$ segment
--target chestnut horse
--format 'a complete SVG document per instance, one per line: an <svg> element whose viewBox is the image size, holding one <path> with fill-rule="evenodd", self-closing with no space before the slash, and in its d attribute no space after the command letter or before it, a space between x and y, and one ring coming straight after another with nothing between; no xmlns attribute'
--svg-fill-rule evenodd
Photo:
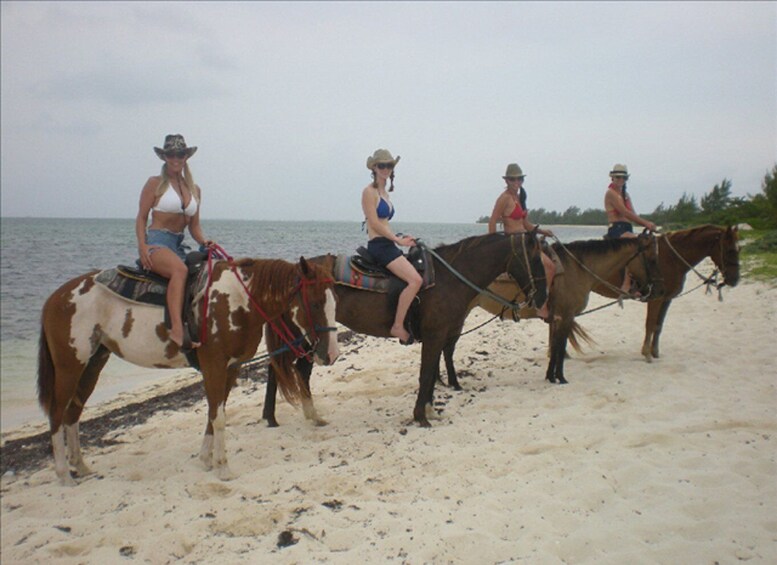
<svg viewBox="0 0 777 565"><path fill-rule="evenodd" d="M564 363L568 340L575 344L573 332L583 337L587 337L575 321L575 317L585 309L591 290L608 278L622 279L622 270L631 262L641 264L647 276L642 279L640 290L642 296L660 296L664 293L657 264L658 254L657 240L654 235L644 233L635 238L611 240L589 240L573 242L566 244L557 243L553 246L563 266L563 271L554 278L549 300L549 336L550 358L545 378L553 383L564 384L568 382L564 375ZM489 287L494 293L508 299L516 297L520 290L510 281L498 280ZM452 360L454 345L444 352L448 376L449 386L459 389L458 382ZM490 298L481 295L477 297L472 306L476 305L496 314L501 314L504 310ZM532 311L521 311L521 317L537 317ZM614 291L618 293L618 286L613 286Z"/></svg>
<svg viewBox="0 0 777 565"><path fill-rule="evenodd" d="M708 281L693 268L706 257L710 257L718 270L722 273L724 283L716 285L719 290L723 285L736 286L739 280L739 258L738 231L736 227L722 227L708 224L692 228L667 233L658 237L659 253L658 266L665 285L665 295L648 299L645 327L645 336L641 352L648 363L659 356L659 339L671 301L682 292L686 275L692 269L704 281L713 284L712 280ZM629 270L636 280L645 280L646 274L639 264L629 265ZM610 297L615 296L611 288L600 284L592 290L603 296ZM616 284L620 274L614 274L607 279L609 283Z"/></svg>
<svg viewBox="0 0 777 565"><path fill-rule="evenodd" d="M502 273L508 272L535 305L544 304L546 297L544 272L535 233L509 235L497 234L470 237L453 244L439 246L434 249L433 264L436 279L434 286L419 292L420 338L422 343L418 393L414 411L414 420L422 427L428 427L435 382L439 373L439 363L442 350L459 336L472 299ZM334 284L338 300L336 320L357 332L378 337L391 337L389 330L394 318L394 309L390 306L387 294L358 289L340 284ZM275 383L270 370L263 415L270 426L277 426L275 415ZM309 388L311 365L301 358L296 365ZM331 272L334 266L334 255L309 259Z"/></svg>
<svg viewBox="0 0 777 565"><path fill-rule="evenodd" d="M183 368L190 365L180 348L171 340L164 319L164 307L130 301L114 293L95 280L100 272L94 271L75 278L64 284L50 296L43 307L39 357L38 391L40 404L49 418L56 473L63 485L75 485L68 463L82 476L91 473L81 454L78 425L85 404L94 389L100 373L112 353L131 363L150 368ZM335 322L335 298L330 274L301 258L298 265L279 260L246 259L213 262L210 284L196 296L193 304L197 325L205 319L204 342L195 350L201 368L208 405L207 425L200 454L201 460L223 480L232 477L227 463L225 440L225 405L241 364L254 355L261 340L264 324L276 325L283 314L310 336L318 361L329 364L338 356ZM292 401L305 394L291 362L274 362L284 396Z"/></svg>

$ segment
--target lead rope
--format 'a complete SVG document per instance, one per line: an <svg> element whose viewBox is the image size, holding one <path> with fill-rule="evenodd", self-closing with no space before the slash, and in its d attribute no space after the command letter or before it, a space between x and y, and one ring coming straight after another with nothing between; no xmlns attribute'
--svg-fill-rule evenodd
<svg viewBox="0 0 777 565"><path fill-rule="evenodd" d="M280 323L282 329L272 321L255 300L239 274L231 256L229 256L223 248L214 242L208 249L208 279L203 300L203 320L201 330L201 343L204 344L207 334L207 316L209 300L209 293L212 283L213 262L214 256L218 259L230 261L230 268L245 291L253 307L257 311L290 351L298 358L304 356L309 359L309 353L302 348L298 346L292 332L281 317ZM293 291L301 290L303 296L303 302L307 303L303 285L301 281Z"/></svg>

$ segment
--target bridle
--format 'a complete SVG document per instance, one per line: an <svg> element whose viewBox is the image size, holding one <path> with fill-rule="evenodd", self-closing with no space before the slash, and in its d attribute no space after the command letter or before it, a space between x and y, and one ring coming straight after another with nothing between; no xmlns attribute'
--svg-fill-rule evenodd
<svg viewBox="0 0 777 565"><path fill-rule="evenodd" d="M310 356L320 341L319 333L336 331L336 327L324 327L315 325L312 314L308 292L308 287L313 285L334 283L331 278L316 279L311 280L301 276L288 295L287 304L291 303L295 294L299 293L306 317L309 323L309 331L304 333L300 336L296 336L284 319L283 313L274 319L267 314L258 303L241 277L233 260L221 246L214 244L208 248L207 269L207 282L203 299L201 334L201 343L205 343L207 335L207 315L214 260L228 260L230 269L246 293L252 307L263 319L284 344L283 351L287 350L293 353L296 358L306 357L310 361ZM303 340L309 344L309 348L305 348L299 345Z"/></svg>

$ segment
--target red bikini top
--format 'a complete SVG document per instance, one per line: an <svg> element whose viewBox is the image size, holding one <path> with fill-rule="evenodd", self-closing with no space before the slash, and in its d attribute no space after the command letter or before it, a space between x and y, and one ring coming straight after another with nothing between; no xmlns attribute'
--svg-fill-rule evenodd
<svg viewBox="0 0 777 565"><path fill-rule="evenodd" d="M527 217L527 213L521 206L519 202L515 202L515 207L509 216L506 217L516 220L521 220Z"/></svg>

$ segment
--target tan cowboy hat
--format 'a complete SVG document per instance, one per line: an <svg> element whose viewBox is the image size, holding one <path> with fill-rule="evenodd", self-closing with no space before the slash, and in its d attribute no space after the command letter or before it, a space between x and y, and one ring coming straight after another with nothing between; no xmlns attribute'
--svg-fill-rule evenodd
<svg viewBox="0 0 777 565"><path fill-rule="evenodd" d="M628 180L629 174L626 165L620 164L615 164L609 174L611 178L612 177L622 177Z"/></svg>
<svg viewBox="0 0 777 565"><path fill-rule="evenodd" d="M525 176L522 170L519 165L515 163L512 163L507 166L505 174L503 177L504 180L515 178L524 178Z"/></svg>
<svg viewBox="0 0 777 565"><path fill-rule="evenodd" d="M163 148L154 147L154 150L160 159L164 160L166 155L178 153L184 153L186 157L190 157L197 151L197 147L187 147L184 137L180 134L170 134L165 137L164 145Z"/></svg>
<svg viewBox="0 0 777 565"><path fill-rule="evenodd" d="M400 156L396 156L396 160L387 149L377 149L373 154L373 155L367 158L367 162L366 164L368 169L372 170L375 165L381 163L391 163L396 166L400 159Z"/></svg>

